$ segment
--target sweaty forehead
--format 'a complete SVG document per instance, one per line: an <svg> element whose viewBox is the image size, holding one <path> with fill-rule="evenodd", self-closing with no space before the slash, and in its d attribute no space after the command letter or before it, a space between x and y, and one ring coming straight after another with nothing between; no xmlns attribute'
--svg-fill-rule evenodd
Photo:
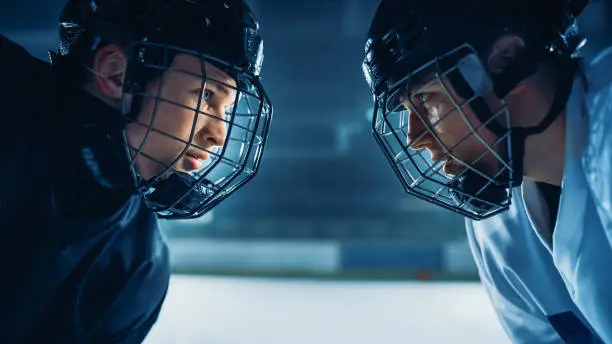
<svg viewBox="0 0 612 344"><path fill-rule="evenodd" d="M193 75L203 77L202 66L205 65L205 74L208 79L212 79L232 86L236 86L236 81L226 73L208 62L202 60L197 56L189 54L178 54L174 59L172 63L172 68L178 71L183 71Z"/></svg>

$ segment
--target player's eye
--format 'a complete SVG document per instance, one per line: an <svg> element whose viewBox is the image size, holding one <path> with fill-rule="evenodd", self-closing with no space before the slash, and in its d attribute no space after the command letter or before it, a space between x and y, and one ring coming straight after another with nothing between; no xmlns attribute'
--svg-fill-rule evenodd
<svg viewBox="0 0 612 344"><path fill-rule="evenodd" d="M191 93L194 95L195 101L198 101L200 97L203 100L208 102L214 95L214 94L215 93L208 89L204 89L204 91L198 88L198 89L193 90Z"/></svg>
<svg viewBox="0 0 612 344"><path fill-rule="evenodd" d="M207 101L215 94L213 92L207 89L205 89L202 95L202 98Z"/></svg>
<svg viewBox="0 0 612 344"><path fill-rule="evenodd" d="M415 95L414 94L414 99L419 103L417 104L422 106L425 105L430 98L430 94L428 93L420 93Z"/></svg>

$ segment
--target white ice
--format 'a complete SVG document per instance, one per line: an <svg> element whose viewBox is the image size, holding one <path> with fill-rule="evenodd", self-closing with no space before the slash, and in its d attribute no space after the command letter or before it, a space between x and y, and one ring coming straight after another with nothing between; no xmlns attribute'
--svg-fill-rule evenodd
<svg viewBox="0 0 612 344"><path fill-rule="evenodd" d="M219 344L347 344L443 343L496 344L509 343L490 306L485 292L478 283L381 282L328 281L173 276L166 302L158 321L144 344L187 344L196 343Z"/></svg>

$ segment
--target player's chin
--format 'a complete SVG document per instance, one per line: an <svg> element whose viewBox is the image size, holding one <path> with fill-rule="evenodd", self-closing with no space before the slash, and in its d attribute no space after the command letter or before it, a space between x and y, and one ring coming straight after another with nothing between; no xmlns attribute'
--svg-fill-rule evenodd
<svg viewBox="0 0 612 344"><path fill-rule="evenodd" d="M474 165L469 167L458 161L450 159L444 163L443 170L445 174L452 178L463 175L467 172L472 169L478 170L480 166Z"/></svg>
<svg viewBox="0 0 612 344"><path fill-rule="evenodd" d="M151 159L147 159L146 163L142 164L137 164L137 171L140 175L145 181L150 181L155 178L159 177L162 179L169 177L177 168L174 166L182 164L180 159L173 167L173 160L163 163L159 161L154 161Z"/></svg>
<svg viewBox="0 0 612 344"><path fill-rule="evenodd" d="M454 177L460 174L465 170L465 166L460 166L458 163L451 159L448 160L444 162L443 171L447 176Z"/></svg>

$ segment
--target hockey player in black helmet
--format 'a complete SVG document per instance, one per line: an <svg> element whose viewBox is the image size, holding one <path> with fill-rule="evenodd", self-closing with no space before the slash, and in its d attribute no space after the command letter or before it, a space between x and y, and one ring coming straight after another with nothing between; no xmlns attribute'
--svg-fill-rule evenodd
<svg viewBox="0 0 612 344"><path fill-rule="evenodd" d="M200 217L251 179L258 170L273 110L259 78L264 54L257 19L243 0L70 0L63 9L59 18L60 50L50 53L51 65L32 57L23 49L0 34L1 79L0 106L4 121L0 131L0 157L3 185L0 194L0 219L4 236L2 243L1 343L137 343L143 340L158 317L169 284L168 250L158 228L157 218L175 219Z"/></svg>
<svg viewBox="0 0 612 344"><path fill-rule="evenodd" d="M530 163L523 167L523 159L544 161L524 149L526 139L542 132L558 118L564 107L570 90L575 62L573 58L578 38L571 33L575 12L560 1L515 1L499 3L481 0L419 2L387 0L382 2L371 25L363 67L368 82L375 97L376 110L373 122L375 137L409 193L475 219L485 218L507 209L510 203L509 188L521 184L524 173L538 173ZM525 94L525 87L534 83L528 81L545 79L545 74L556 78L550 82L558 85L546 101L515 104L512 100Z"/></svg>
<svg viewBox="0 0 612 344"><path fill-rule="evenodd" d="M408 193L465 216L469 243L481 278L504 329L514 343L612 343L612 308L611 275L606 272L612 259L612 137L609 132L612 127L612 50L607 49L590 63L580 58L580 49L586 42L575 24L576 18L588 4L588 0L531 0L501 1L479 0L382 0L374 16L368 35L363 70L376 102L372 128L376 139Z"/></svg>

